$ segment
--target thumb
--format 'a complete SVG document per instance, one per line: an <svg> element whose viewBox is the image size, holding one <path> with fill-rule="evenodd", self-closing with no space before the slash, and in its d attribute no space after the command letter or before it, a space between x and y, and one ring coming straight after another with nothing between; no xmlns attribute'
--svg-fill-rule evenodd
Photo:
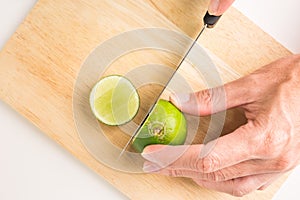
<svg viewBox="0 0 300 200"><path fill-rule="evenodd" d="M212 114L223 111L228 109L246 104L250 100L249 95L248 88L249 88L243 78L242 78L219 87L204 90L193 93L173 94L169 97L171 102L182 111L189 114L203 116Z"/></svg>
<svg viewBox="0 0 300 200"><path fill-rule="evenodd" d="M211 0L209 4L208 12L212 15L219 16L223 14L231 5L234 1L235 0Z"/></svg>

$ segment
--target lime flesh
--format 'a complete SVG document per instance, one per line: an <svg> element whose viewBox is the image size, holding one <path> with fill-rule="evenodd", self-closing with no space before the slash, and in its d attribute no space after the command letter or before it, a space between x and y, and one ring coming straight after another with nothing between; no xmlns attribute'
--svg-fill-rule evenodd
<svg viewBox="0 0 300 200"><path fill-rule="evenodd" d="M132 145L134 149L138 152L142 152L144 148L148 145L154 144L175 145L181 145L185 143L187 132L187 125L185 117L182 112L177 109L173 104L168 101L160 99L150 114L141 128L139 132L134 139Z"/></svg>
<svg viewBox="0 0 300 200"><path fill-rule="evenodd" d="M112 75L103 78L94 86L90 94L90 105L93 113L98 120L105 124L110 125L121 125L132 120L138 111L139 107L139 97L137 92L135 88L129 80L124 77L117 75Z"/></svg>

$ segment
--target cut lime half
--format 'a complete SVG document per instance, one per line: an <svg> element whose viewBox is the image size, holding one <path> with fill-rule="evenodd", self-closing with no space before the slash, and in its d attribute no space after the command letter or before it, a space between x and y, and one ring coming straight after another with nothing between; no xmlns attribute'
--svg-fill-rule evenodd
<svg viewBox="0 0 300 200"><path fill-rule="evenodd" d="M131 82L126 78L119 75L111 75L103 78L94 86L90 94L90 105L93 113L98 120L105 124L110 125L121 125L126 123L133 119L137 113L139 108L139 97L137 92L135 88Z"/></svg>

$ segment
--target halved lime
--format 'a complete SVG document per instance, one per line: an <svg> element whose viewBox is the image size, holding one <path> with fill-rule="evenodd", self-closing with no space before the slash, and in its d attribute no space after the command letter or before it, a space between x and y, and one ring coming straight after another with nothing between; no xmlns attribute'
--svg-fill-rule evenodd
<svg viewBox="0 0 300 200"><path fill-rule="evenodd" d="M160 99L157 103L152 111L146 120L139 132L134 139L132 145L137 152L142 152L147 145L154 144L177 145L181 145L185 143L187 132L187 126L186 119L183 113L176 107L168 101Z"/></svg>
<svg viewBox="0 0 300 200"><path fill-rule="evenodd" d="M108 125L121 125L128 122L134 118L138 111L139 107L139 97L137 92L135 88L131 82L126 78L119 75L111 75L103 78L94 86L90 94L90 105L93 113L98 120Z"/></svg>

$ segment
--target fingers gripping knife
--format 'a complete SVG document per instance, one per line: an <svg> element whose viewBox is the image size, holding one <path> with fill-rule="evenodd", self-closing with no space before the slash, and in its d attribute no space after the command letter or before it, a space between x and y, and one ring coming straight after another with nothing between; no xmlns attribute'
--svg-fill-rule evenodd
<svg viewBox="0 0 300 200"><path fill-rule="evenodd" d="M218 16L210 15L207 11L203 19L204 25L203 27L184 56L174 72L168 81L165 87L166 89L166 87L176 73L176 72L184 61L202 33L204 32L205 28L213 28L216 24L220 18L222 16ZM119 158L121 157L135 137L138 133L148 117L152 111L159 99L164 90L163 89L153 105L149 110L143 119L141 123L124 147L121 152L119 156Z"/></svg>

